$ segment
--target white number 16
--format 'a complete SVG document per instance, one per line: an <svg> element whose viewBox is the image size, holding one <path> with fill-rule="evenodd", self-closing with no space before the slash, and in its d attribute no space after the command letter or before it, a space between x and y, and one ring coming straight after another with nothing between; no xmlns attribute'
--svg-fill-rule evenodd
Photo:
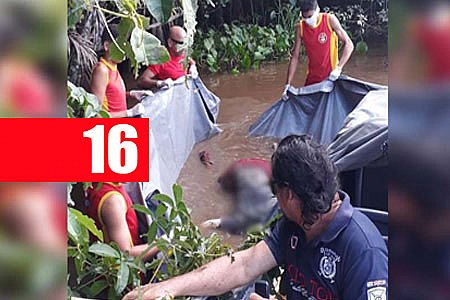
<svg viewBox="0 0 450 300"><path fill-rule="evenodd" d="M132 172L136 169L138 160L137 145L131 141L121 141L121 134L124 133L125 138L136 138L138 137L136 129L132 126L127 124L120 124L112 127L108 134L108 164L112 172L119 174L128 174ZM92 141L92 173L104 173L104 168L105 160L104 155L105 151L105 140L104 125L96 125L95 127L83 133L83 137L90 138ZM124 154L124 166L121 162L121 152L123 148Z"/></svg>

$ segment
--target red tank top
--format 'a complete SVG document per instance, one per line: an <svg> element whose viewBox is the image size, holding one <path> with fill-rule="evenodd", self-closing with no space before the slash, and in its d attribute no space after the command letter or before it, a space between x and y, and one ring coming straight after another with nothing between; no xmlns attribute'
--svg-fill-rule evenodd
<svg viewBox="0 0 450 300"><path fill-rule="evenodd" d="M105 240L109 241L106 231L103 229L104 225L101 215L102 206L105 200L110 196L114 194L118 194L122 196L125 202L127 210L126 215L126 219L131 237L132 245L136 245L143 244L139 238L138 225L138 221L137 216L135 210L131 207L133 204L131 199L127 193L124 186L122 184L106 183L102 183L101 187L97 191L97 184L93 184L93 187L88 189L87 194L88 192L89 207L87 208L87 212L88 216L92 218L98 226L100 226L102 230L105 235Z"/></svg>
<svg viewBox="0 0 450 300"><path fill-rule="evenodd" d="M103 109L110 112L116 112L123 111L127 109L126 98L126 90L124 82L116 66L112 65L102 58L101 57L100 62L108 68L108 78L107 85L105 93L105 97L102 105Z"/></svg>
<svg viewBox="0 0 450 300"><path fill-rule="evenodd" d="M450 53L450 39L448 38L450 35L450 23L448 22L439 26L432 26L424 22L420 22L415 26L413 28L413 34L417 43L424 53L428 68L427 72L428 80L441 81L450 79L450 60L447 55Z"/></svg>
<svg viewBox="0 0 450 300"><path fill-rule="evenodd" d="M335 68L338 63L338 39L336 34L330 25L329 14L325 13L321 13L319 16L318 24L314 27L309 26L302 20L299 25L302 39L308 59L308 72L305 85L308 85L320 82L327 78L332 70Z"/></svg>

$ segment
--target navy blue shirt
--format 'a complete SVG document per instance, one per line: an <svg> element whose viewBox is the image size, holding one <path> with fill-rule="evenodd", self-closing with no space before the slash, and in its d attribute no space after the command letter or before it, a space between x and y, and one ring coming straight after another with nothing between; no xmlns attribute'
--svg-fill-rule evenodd
<svg viewBox="0 0 450 300"><path fill-rule="evenodd" d="M387 248L381 235L373 223L363 214L352 207L348 195L343 192L339 192L340 197L343 201L326 231L313 241L306 243L304 232L300 226L284 217L279 220L265 240L274 257L279 265L284 265L287 283L287 299L348 300L362 299L377 300L387 300L388 261Z"/></svg>

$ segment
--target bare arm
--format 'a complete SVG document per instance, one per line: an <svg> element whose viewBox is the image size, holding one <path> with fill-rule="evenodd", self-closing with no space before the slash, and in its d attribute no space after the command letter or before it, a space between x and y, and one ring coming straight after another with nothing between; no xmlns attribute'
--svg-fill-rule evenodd
<svg viewBox="0 0 450 300"><path fill-rule="evenodd" d="M106 66L100 64L95 67L92 75L91 84L91 92L98 98L99 103L101 107L105 98L106 89L108 82L108 70ZM110 116L116 118L127 117L126 109L125 111L113 112L109 112Z"/></svg>
<svg viewBox="0 0 450 300"><path fill-rule="evenodd" d="M296 39L292 56L289 63L287 76L286 83L286 84L291 85L292 80L295 74L297 68L299 56L300 55L301 43L301 37L300 26L297 26L296 37Z"/></svg>
<svg viewBox="0 0 450 300"><path fill-rule="evenodd" d="M146 69L141 75L138 80L137 85L138 83L138 87L145 89L150 89L157 88L157 81L159 80L154 79L155 75L153 72L148 69Z"/></svg>
<svg viewBox="0 0 450 300"><path fill-rule="evenodd" d="M94 68L91 81L91 91L97 98L101 107L102 104L104 99L108 82L108 70L104 65L100 64L99 64Z"/></svg>
<svg viewBox="0 0 450 300"><path fill-rule="evenodd" d="M143 287L140 292L138 288L127 295L122 299L138 299L139 293L143 296L141 299L146 300L156 299L165 296L171 296L176 297L185 295L188 296L198 296L219 295L229 291L234 288L244 285L255 279L263 273L268 271L277 265L276 261L266 243L263 240L251 248L233 254L234 261L232 262L230 257L225 256L217 259L196 270L178 277L173 278L167 281L156 284L149 284Z"/></svg>
<svg viewBox="0 0 450 300"><path fill-rule="evenodd" d="M136 245L132 246L130 232L126 220L126 212L125 199L120 195L114 194L106 199L101 209L102 218L105 225L108 236L110 240L116 242L122 251L128 251L130 255L136 257L143 254L143 261L147 260L154 256L159 250L155 247L149 249L148 244Z"/></svg>
<svg viewBox="0 0 450 300"><path fill-rule="evenodd" d="M354 49L354 47L353 43L350 38L346 32L342 27L339 21L336 16L335 16L331 14L329 16L330 24L332 28L336 33L339 39L344 45L341 58L337 66L341 68L342 69L348 61Z"/></svg>

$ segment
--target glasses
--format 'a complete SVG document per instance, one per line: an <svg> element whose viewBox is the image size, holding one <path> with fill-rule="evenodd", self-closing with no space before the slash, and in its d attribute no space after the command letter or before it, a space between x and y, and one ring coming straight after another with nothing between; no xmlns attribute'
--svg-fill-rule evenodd
<svg viewBox="0 0 450 300"><path fill-rule="evenodd" d="M285 186L289 186L287 182L280 182L274 179L272 179L270 180L270 184L271 190L273 195L276 195L279 188Z"/></svg>
<svg viewBox="0 0 450 300"><path fill-rule="evenodd" d="M183 45L184 43L184 41L178 41L170 37L171 40L178 45Z"/></svg>

